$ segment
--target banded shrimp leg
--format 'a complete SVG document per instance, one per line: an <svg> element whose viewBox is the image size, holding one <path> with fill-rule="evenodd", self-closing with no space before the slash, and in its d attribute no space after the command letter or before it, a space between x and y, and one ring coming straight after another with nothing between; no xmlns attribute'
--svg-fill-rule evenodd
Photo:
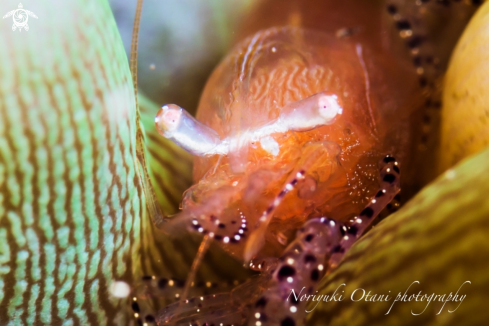
<svg viewBox="0 0 489 326"><path fill-rule="evenodd" d="M303 295L312 295L316 294L315 288L325 273L335 268L348 250L372 223L381 210L400 192L400 172L398 163L392 156L386 156L381 162L380 174L381 180L380 190L358 216L350 223L344 224L325 217L317 218L307 221L297 233L296 239L287 247L277 266L272 272L271 285L255 303L252 308L248 322L250 326L263 326L269 325L292 326L305 324L306 302L298 299Z"/></svg>

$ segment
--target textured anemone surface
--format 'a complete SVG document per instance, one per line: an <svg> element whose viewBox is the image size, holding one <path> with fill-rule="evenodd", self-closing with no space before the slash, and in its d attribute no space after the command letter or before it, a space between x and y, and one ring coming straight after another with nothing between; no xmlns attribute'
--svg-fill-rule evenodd
<svg viewBox="0 0 489 326"><path fill-rule="evenodd" d="M489 295L489 279L487 271L489 267L489 247L487 243L487 235L489 231L489 202L486 197L489 192L489 177L487 173L489 158L489 150L467 159L445 173L415 196L412 200L396 213L380 223L354 246L337 269L323 279L318 294L332 294L341 284L345 284L338 292L345 290L343 301L321 302L310 315L309 325L420 325L481 325L489 319L489 311L485 308ZM443 308L443 302L434 299L428 306L428 301L394 301L399 292L402 296L407 290L407 298L412 294L443 295L454 294L467 281L458 294L466 296L463 302L448 301ZM374 295L390 295L391 299L386 302L371 302L360 299L363 292L359 290L351 297L353 291L360 288ZM309 304L309 309L313 309L316 302Z"/></svg>

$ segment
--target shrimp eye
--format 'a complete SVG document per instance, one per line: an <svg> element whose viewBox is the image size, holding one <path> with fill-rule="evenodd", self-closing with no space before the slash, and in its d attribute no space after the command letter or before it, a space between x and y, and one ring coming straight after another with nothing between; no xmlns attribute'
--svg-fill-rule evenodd
<svg viewBox="0 0 489 326"><path fill-rule="evenodd" d="M170 104L169 105L165 105L160 109L155 118L155 124L160 134L164 135L176 130L180 121L182 114L182 109L176 105Z"/></svg>

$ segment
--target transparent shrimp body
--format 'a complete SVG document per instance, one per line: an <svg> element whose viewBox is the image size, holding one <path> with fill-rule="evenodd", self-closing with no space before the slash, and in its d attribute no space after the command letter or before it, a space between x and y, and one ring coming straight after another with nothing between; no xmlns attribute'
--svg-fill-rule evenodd
<svg viewBox="0 0 489 326"><path fill-rule="evenodd" d="M220 241L226 250L240 259L261 256L278 256L295 235L295 231L311 216L327 215L334 219L346 220L360 211L377 188L377 163L380 157L391 152L400 134L407 133L406 122L393 120L396 113L393 103L402 108L418 86L415 76L404 78L405 72L383 53L369 48L363 44L328 35L290 27L264 30L243 41L224 60L213 73L205 89L195 118L176 105L164 105L156 117L156 125L162 135L174 141L195 155L194 176L196 183L184 195L180 220L185 220L190 228ZM305 174L294 189L285 188L301 170ZM390 82L404 86L389 90L385 84Z"/></svg>
<svg viewBox="0 0 489 326"><path fill-rule="evenodd" d="M383 155L391 152L404 163L414 142L409 132L427 129L411 114L418 108L429 110L436 102L436 80L442 71L456 33L446 39L434 37L444 30L427 26L432 19L422 15L459 10L447 5L447 1L379 1L372 5L359 1L298 3L294 1L271 0L263 2L278 15L262 20L247 32L285 23L276 17L289 17L288 23L328 31L327 35L295 28L274 28L261 30L238 45L213 73L204 91L195 119L178 106L168 105L159 112L157 124L162 134L173 128L175 134L165 135L196 155L194 171L195 185L185 193L180 218L196 231L211 236L239 259L251 260L250 267L261 272L259 277L227 294L204 298L205 312L198 306L176 304L161 310L157 317L159 323L193 324L200 325L225 323L242 324L245 319L252 325L298 325L303 323L305 307L290 298L290 290L305 287L308 295L314 294L315 284L327 271L335 268L345 253L391 200L397 200L400 187L399 164L393 157ZM469 9L462 16L451 14L455 24L461 27ZM326 102L328 110L321 115L319 103ZM173 116L184 117L172 127ZM368 14L357 8L372 7ZM325 5L320 11L310 3ZM184 120L192 129L180 128ZM377 4L383 9L373 16ZM314 19L295 20L302 15ZM221 305L226 305L224 310L215 310ZM383 156L379 170L377 164ZM380 171L380 188L377 180ZM250 292L242 289L251 286Z"/></svg>

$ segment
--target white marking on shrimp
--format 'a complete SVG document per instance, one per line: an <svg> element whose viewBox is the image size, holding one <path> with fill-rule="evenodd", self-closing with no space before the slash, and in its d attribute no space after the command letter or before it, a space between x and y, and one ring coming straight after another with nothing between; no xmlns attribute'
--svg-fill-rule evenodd
<svg viewBox="0 0 489 326"><path fill-rule="evenodd" d="M260 141L261 147L266 151L274 156L274 157L278 155L280 151L279 146L279 145L272 136L267 136L260 139Z"/></svg>

